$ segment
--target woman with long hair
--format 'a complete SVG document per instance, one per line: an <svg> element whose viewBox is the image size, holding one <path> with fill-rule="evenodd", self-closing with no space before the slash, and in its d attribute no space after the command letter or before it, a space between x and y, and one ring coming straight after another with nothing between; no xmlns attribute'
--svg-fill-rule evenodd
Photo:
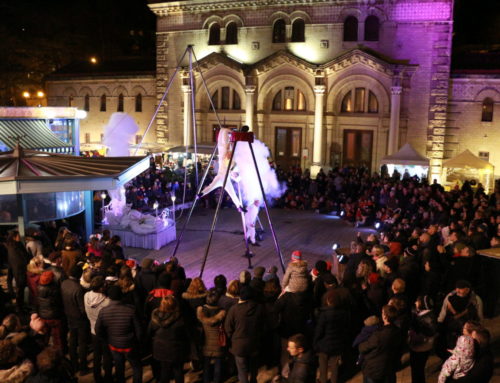
<svg viewBox="0 0 500 383"><path fill-rule="evenodd" d="M152 348L153 358L161 365L161 372L158 382L163 383L169 382L173 377L176 383L184 383L184 378L183 365L187 358L189 343L187 330L177 300L171 295L163 298L158 309L153 310L149 327L149 333L152 339Z"/></svg>

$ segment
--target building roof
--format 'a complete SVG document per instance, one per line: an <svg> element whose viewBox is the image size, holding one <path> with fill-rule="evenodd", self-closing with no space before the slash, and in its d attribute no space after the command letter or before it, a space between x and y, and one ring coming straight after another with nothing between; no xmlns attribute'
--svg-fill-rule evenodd
<svg viewBox="0 0 500 383"><path fill-rule="evenodd" d="M46 76L45 80L49 81L54 80L59 80L67 78L82 77L119 77L124 76L155 75L156 71L156 61L155 57L148 58L138 57L130 58L119 58L111 60L99 61L95 64L88 61L76 61L69 64Z"/></svg>
<svg viewBox="0 0 500 383"><path fill-rule="evenodd" d="M17 146L14 150L0 153L0 195L11 194L38 193L84 190L103 190L114 189L118 186L128 181L149 168L149 157L84 157L27 150Z"/></svg>
<svg viewBox="0 0 500 383"><path fill-rule="evenodd" d="M27 149L36 149L40 150L53 149L63 149L63 151L68 151L72 148L71 144L66 143L57 137L46 124L45 120L35 119L0 119L0 141L6 146L10 148L15 148L17 144L17 139L19 139L23 147Z"/></svg>

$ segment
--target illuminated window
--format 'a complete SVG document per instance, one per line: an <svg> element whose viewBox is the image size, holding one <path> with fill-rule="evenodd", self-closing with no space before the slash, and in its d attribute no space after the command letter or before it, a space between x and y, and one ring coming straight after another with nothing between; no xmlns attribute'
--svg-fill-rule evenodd
<svg viewBox="0 0 500 383"><path fill-rule="evenodd" d="M106 111L107 101L106 95L103 94L100 98L100 110L101 112L105 112Z"/></svg>
<svg viewBox="0 0 500 383"><path fill-rule="evenodd" d="M371 15L373 16L368 16L366 20L365 21L365 36L364 40L367 41L379 41L379 19L375 16Z"/></svg>
<svg viewBox="0 0 500 383"><path fill-rule="evenodd" d="M344 24L344 33L343 40L346 41L357 41L358 39L358 22L357 18L353 16L350 16L345 19Z"/></svg>
<svg viewBox="0 0 500 383"><path fill-rule="evenodd" d="M341 113L378 113L379 107L378 100L376 96L372 91L368 91L364 88L355 88L355 89L348 91L342 100L341 107Z"/></svg>
<svg viewBox="0 0 500 383"><path fill-rule="evenodd" d="M209 40L208 44L211 45L219 45L220 43L220 28L219 24L215 23L211 25L209 29Z"/></svg>
<svg viewBox="0 0 500 383"><path fill-rule="evenodd" d="M221 110L241 110L241 100L239 95L237 91L227 86L216 89L212 96L212 102L216 109ZM209 105L209 110L213 111L212 105Z"/></svg>
<svg viewBox="0 0 500 383"><path fill-rule="evenodd" d="M493 121L493 111L494 103L493 99L489 98L485 98L483 101L482 106L482 114L481 121L485 122L489 122Z"/></svg>
<svg viewBox="0 0 500 383"><path fill-rule="evenodd" d="M344 97L342 101L341 110L341 112L349 113L353 111L351 91L349 91Z"/></svg>
<svg viewBox="0 0 500 383"><path fill-rule="evenodd" d="M369 90L368 109L368 113L378 113L378 101L374 93L370 91Z"/></svg>
<svg viewBox="0 0 500 383"><path fill-rule="evenodd" d="M284 20L283 19L279 19L275 21L273 28L273 37L272 42L275 43L282 43L286 42L286 24Z"/></svg>
<svg viewBox="0 0 500 383"><path fill-rule="evenodd" d="M89 110L90 112L90 97L87 93L84 97L84 110L88 112Z"/></svg>
<svg viewBox="0 0 500 383"><path fill-rule="evenodd" d="M226 44L238 44L238 38L237 36L238 30L237 26L235 22L230 22L226 27Z"/></svg>
<svg viewBox="0 0 500 383"><path fill-rule="evenodd" d="M305 23L303 19L297 19L293 22L292 27L292 34L291 41L294 42L305 42Z"/></svg>
<svg viewBox="0 0 500 383"><path fill-rule="evenodd" d="M359 113L365 112L365 89L363 88L356 88L355 91L354 108L354 112Z"/></svg>
<svg viewBox="0 0 500 383"><path fill-rule="evenodd" d="M302 111L306 110L306 102L304 94L300 90L290 86L284 88L277 92L273 100L272 109L278 111L282 110L289 111Z"/></svg>
<svg viewBox="0 0 500 383"><path fill-rule="evenodd" d="M136 95L135 100L135 112L142 112L142 93L141 95L140 93Z"/></svg>
<svg viewBox="0 0 500 383"><path fill-rule="evenodd" d="M123 94L119 94L118 99L117 112L123 112L124 110L124 98Z"/></svg>

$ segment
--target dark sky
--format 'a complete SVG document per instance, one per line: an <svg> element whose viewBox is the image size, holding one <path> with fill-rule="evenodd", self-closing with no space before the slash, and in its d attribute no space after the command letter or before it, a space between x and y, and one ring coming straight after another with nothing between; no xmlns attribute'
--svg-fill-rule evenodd
<svg viewBox="0 0 500 383"><path fill-rule="evenodd" d="M147 0L0 0L0 89L0 105L12 104L12 94L19 94L19 87L40 86L43 76L73 61L86 60L91 56L96 55L102 60L123 56L155 56L155 17L147 6ZM496 49L500 51L500 0L455 0L454 54L462 52L471 44L486 47L497 44Z"/></svg>

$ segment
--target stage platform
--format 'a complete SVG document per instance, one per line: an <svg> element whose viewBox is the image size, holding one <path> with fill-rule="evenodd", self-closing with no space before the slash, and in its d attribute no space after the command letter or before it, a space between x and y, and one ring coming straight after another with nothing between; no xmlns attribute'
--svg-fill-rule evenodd
<svg viewBox="0 0 500 383"><path fill-rule="evenodd" d="M138 234L129 229L124 229L120 227L116 227L105 225L104 224L103 229L107 229L111 231L111 235L116 235L120 236L123 247L128 247L146 249L158 250L170 243L176 240L176 229L173 220L169 220L169 225L165 227L160 231L147 234Z"/></svg>

